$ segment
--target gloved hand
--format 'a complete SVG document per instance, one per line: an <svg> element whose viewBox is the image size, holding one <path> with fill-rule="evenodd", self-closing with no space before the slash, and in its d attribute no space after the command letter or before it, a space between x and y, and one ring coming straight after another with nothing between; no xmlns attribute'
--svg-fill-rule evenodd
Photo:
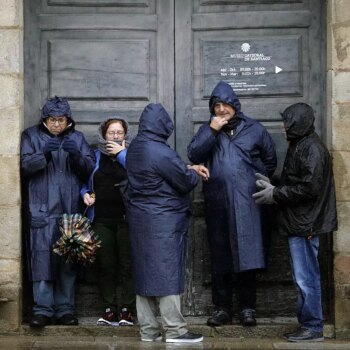
<svg viewBox="0 0 350 350"><path fill-rule="evenodd" d="M263 184L262 185L261 181L264 181L270 184L271 184L270 179L267 177L259 173L255 173L256 179L257 177L256 185L259 189L263 189L265 188Z"/></svg>
<svg viewBox="0 0 350 350"><path fill-rule="evenodd" d="M77 156L79 153L79 149L76 142L72 139L68 138L64 138L62 145L63 150L67 152L71 155L73 156Z"/></svg>
<svg viewBox="0 0 350 350"><path fill-rule="evenodd" d="M60 141L59 139L54 137L55 138L50 138L46 143L43 148L43 152L48 162L51 158L51 152L56 151L59 149L60 145Z"/></svg>
<svg viewBox="0 0 350 350"><path fill-rule="evenodd" d="M273 193L275 186L271 185L269 182L262 180L257 180L256 183L259 188L263 188L262 190L253 194L252 196L255 200L255 203L260 204L272 204L276 203L274 199L273 198ZM258 184L259 181L259 186Z"/></svg>

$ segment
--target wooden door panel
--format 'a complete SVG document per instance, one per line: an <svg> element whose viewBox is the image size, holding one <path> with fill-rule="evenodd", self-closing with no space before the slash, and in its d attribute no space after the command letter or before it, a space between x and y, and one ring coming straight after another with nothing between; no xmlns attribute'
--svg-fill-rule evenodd
<svg viewBox="0 0 350 350"><path fill-rule="evenodd" d="M142 101L151 101L151 90L155 96L155 87L153 81L153 90L150 86L150 43L148 39L128 40L122 39L106 40L97 37L96 39L80 39L48 40L48 63L50 67L48 91L50 95L66 95L69 100L76 99L110 99L117 100L126 99ZM69 92L67 95L67 86L69 86ZM87 37L85 32L82 37Z"/></svg>
<svg viewBox="0 0 350 350"><path fill-rule="evenodd" d="M145 14L155 13L156 4L157 0L41 0L40 9L40 14L52 13L56 14L63 13L74 13L79 14L90 13L94 14L99 13L114 13L118 14L123 13L136 14L140 13Z"/></svg>
<svg viewBox="0 0 350 350"><path fill-rule="evenodd" d="M324 67L324 26L322 12L324 1L318 0L249 0L245 1L239 0L180 0L175 2L175 57L176 77L176 122L177 128L176 143L178 152L185 158L188 143L201 125L209 120L208 100L212 90L219 80L224 80L232 86L240 98L243 112L265 125L275 142L277 148L278 164L277 175L281 172L287 146L282 130L280 113L288 106L297 102L305 102L311 104L316 111L316 130L322 135L324 131L324 87L325 79L322 74ZM276 315L294 316L295 292L290 271L288 249L285 240L272 230L267 240L269 248L268 270L258 276L259 282L257 308L259 317L269 317ZM189 314L208 314L212 311L210 281L210 259L206 238L206 229L203 218L203 198L200 185L194 192L194 219L189 241L188 276L187 288L184 299L185 312Z"/></svg>

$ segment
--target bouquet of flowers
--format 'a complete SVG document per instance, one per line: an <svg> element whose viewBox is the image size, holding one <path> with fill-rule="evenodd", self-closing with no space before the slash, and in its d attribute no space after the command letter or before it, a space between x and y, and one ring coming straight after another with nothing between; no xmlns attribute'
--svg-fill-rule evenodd
<svg viewBox="0 0 350 350"><path fill-rule="evenodd" d="M98 248L100 248L101 242L97 234L95 234L91 227L89 219L81 214L63 214L60 221L60 228L61 236L57 242L53 245L53 251L64 258L66 262L85 264L89 262L92 263L95 259L95 254Z"/></svg>

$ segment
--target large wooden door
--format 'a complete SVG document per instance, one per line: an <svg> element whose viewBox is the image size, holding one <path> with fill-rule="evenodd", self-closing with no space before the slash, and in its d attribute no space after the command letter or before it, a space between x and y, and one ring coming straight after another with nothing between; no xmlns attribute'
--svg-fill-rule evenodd
<svg viewBox="0 0 350 350"><path fill-rule="evenodd" d="M159 1L153 0L29 0L24 2L25 10L25 126L31 126L39 121L41 107L47 98L55 95L68 97L77 129L84 132L90 143L95 143L98 124L108 116L119 115L127 119L133 132L137 133L137 124L143 108L150 102L159 102L163 104L173 119L174 112L174 0ZM76 302L78 316L99 316L102 308L96 285L97 276L93 266L84 271L83 283L78 284ZM30 304L30 289L29 285L25 284L25 304ZM28 225L24 223L24 231ZM30 305L26 308L30 313Z"/></svg>
<svg viewBox="0 0 350 350"><path fill-rule="evenodd" d="M287 145L281 131L280 112L290 104L301 101L309 103L315 108L317 130L325 140L327 133L325 118L325 49L324 0L29 0L24 2L25 12L25 65L25 127L32 125L39 121L41 107L47 98L54 95L65 96L69 99L78 129L84 132L89 142L95 143L97 125L108 116L116 114L127 118L133 131L137 131L138 118L145 105L151 102L161 102L175 121L175 131L171 143L185 160L187 145L201 124L208 121L208 99L212 89L219 80L228 81L239 95L244 113L262 122L268 129L277 145L280 172ZM183 307L185 315L208 315L212 312L210 281L210 260L207 244L200 185L194 193L194 218L189 235L187 279ZM295 316L295 291L291 278L286 241L272 232L269 238L269 265L267 271L259 275L257 308L259 316ZM96 286L96 275L88 269L83 284L79 285L77 297L78 316L98 314L101 308ZM321 262L325 273L331 261L322 257ZM329 315L328 301L324 308ZM325 249L329 251L329 244L325 242ZM326 302L330 297L324 293Z"/></svg>
<svg viewBox="0 0 350 350"><path fill-rule="evenodd" d="M316 111L316 129L325 140L325 27L324 22L325 0L175 0L175 82L176 147L178 152L185 158L187 145L198 128L209 119L208 102L212 90L219 80L224 80L230 84L240 97L243 112L263 123L271 134L277 146L278 160L278 174L281 170L287 145L282 133L280 112L293 103L304 102L311 104ZM257 309L259 317L295 315L295 289L292 282L289 264L289 257L286 240L272 232L267 241L269 254L269 262L267 271L259 274ZM206 315L212 312L211 294L210 259L208 251L201 190L197 187L194 197L194 217L189 245L188 272L187 290L184 297L187 314ZM324 257L321 260L326 282L331 259ZM330 305L325 301L326 315ZM325 249L329 249L327 242L324 243ZM324 300L329 300L327 292ZM329 290L327 284L325 290Z"/></svg>

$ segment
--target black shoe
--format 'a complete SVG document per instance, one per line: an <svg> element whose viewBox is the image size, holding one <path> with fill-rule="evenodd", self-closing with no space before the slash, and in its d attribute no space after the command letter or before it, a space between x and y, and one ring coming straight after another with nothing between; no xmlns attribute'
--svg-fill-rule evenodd
<svg viewBox="0 0 350 350"><path fill-rule="evenodd" d="M243 309L241 313L240 314L240 323L244 326L256 326L257 323L255 317L255 310L253 309Z"/></svg>
<svg viewBox="0 0 350 350"><path fill-rule="evenodd" d="M63 325L72 326L78 325L78 319L76 318L71 314L66 314L61 317L62 318L57 319L56 323L59 325Z"/></svg>
<svg viewBox="0 0 350 350"><path fill-rule="evenodd" d="M188 332L183 335L175 338L170 338L166 339L166 342L169 343L195 343L203 341L203 337L202 334L197 334L189 332Z"/></svg>
<svg viewBox="0 0 350 350"><path fill-rule="evenodd" d="M299 332L301 329L301 327L298 327L297 329L291 332L285 333L283 334L283 338L288 339L288 337L292 336Z"/></svg>
<svg viewBox="0 0 350 350"><path fill-rule="evenodd" d="M46 325L50 325L52 322L51 318L47 316L38 314L33 316L30 323L30 327L37 328L42 328L46 326Z"/></svg>
<svg viewBox="0 0 350 350"><path fill-rule="evenodd" d="M226 324L230 324L232 321L232 316L227 312L223 310L219 310L219 309L213 312L212 316L208 318L207 323L207 325L212 327L225 325Z"/></svg>
<svg viewBox="0 0 350 350"><path fill-rule="evenodd" d="M322 342L324 339L323 332L315 332L305 328L301 328L299 331L289 336L288 336L287 340L291 342Z"/></svg>

